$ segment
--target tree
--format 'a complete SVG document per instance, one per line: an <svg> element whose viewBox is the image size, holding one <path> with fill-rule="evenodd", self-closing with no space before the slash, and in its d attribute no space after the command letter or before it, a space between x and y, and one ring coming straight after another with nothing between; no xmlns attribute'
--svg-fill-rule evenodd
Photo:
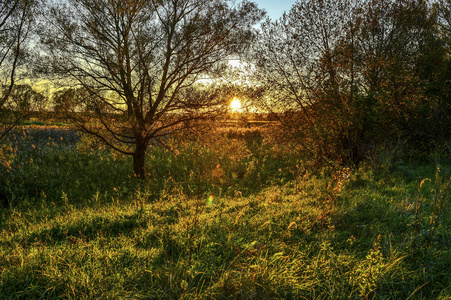
<svg viewBox="0 0 451 300"><path fill-rule="evenodd" d="M68 115L72 114L89 113L90 109L89 103L92 103L91 95L88 90L81 88L76 89L72 88L68 88L55 91L52 96L53 112L60 117L64 118Z"/></svg>
<svg viewBox="0 0 451 300"><path fill-rule="evenodd" d="M451 0L440 0L435 3L435 11L438 17L438 24L442 33L443 38L447 41L449 47L451 42Z"/></svg>
<svg viewBox="0 0 451 300"><path fill-rule="evenodd" d="M19 112L23 113L26 112L30 112L40 110L39 106L47 102L46 96L39 92L33 89L31 85L25 84L16 84L11 91L9 97L8 103L9 107L13 108L11 112Z"/></svg>
<svg viewBox="0 0 451 300"><path fill-rule="evenodd" d="M295 4L290 11L277 21L267 21L262 28L262 38L256 45L253 58L256 62L255 80L261 85L267 87L269 94L264 98L269 109L289 112L279 116L287 137L291 136L305 153L314 157L320 163L325 159L337 160L345 164L358 163L367 157L373 146L383 142L389 137L394 138L400 136L405 139L415 127L415 114L419 109L424 98L423 84L419 71L419 59L426 49L427 37L433 24L429 19L427 4L421 0L408 0L404 1L384 0L365 1L361 0L307 0Z"/></svg>
<svg viewBox="0 0 451 300"><path fill-rule="evenodd" d="M423 58L422 70L422 74L428 84L428 91L429 97L435 99L435 106L433 110L433 118L439 125L437 132L449 153L451 152L451 79L451 0L441 0L434 3L434 12L437 17L438 33L430 36L437 45L431 49L427 49Z"/></svg>
<svg viewBox="0 0 451 300"><path fill-rule="evenodd" d="M340 58L337 48L350 38L347 33L353 33L358 23L355 2L346 0L335 1L323 0L309 0L295 3L289 12L277 21L267 20L262 26L261 38L254 48L253 59L256 65L253 80L267 89L267 95L262 97L265 106L277 116L285 133L279 136L287 137L296 142L303 154L312 157L321 164L324 158L337 158L342 155L338 139L346 127L346 97L352 95L355 78L354 74L345 74L338 62Z"/></svg>
<svg viewBox="0 0 451 300"><path fill-rule="evenodd" d="M37 1L33 0L0 0L0 140L27 114L29 106L16 106L17 102L11 99L11 95L14 89L17 79L18 72L23 73L25 71L23 67L29 60L28 53L28 44L32 31L32 26L35 20L36 9L38 5Z"/></svg>
<svg viewBox="0 0 451 300"><path fill-rule="evenodd" d="M225 94L210 84L202 85L198 83L201 78L217 79L224 67L224 59L245 49L247 44L253 39L253 25L264 15L254 3L245 1L235 5L225 0L69 0L64 3L49 4L48 18L49 26L43 38L55 67L55 72L66 80L65 84L83 88L90 93L89 104L93 112L90 119L78 113L70 115L81 130L97 137L112 148L124 154L133 156L133 169L136 175L141 177L145 175L144 163L146 151L151 141L164 144L164 136L182 128L192 120L209 117L225 104Z"/></svg>

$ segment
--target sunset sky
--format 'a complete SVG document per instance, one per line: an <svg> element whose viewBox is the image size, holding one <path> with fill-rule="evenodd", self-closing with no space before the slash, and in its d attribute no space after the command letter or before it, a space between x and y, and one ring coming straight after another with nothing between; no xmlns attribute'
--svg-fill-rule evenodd
<svg viewBox="0 0 451 300"><path fill-rule="evenodd" d="M258 4L259 7L264 9L267 11L268 15L271 19L277 19L281 17L284 11L288 11L292 6L295 2L295 0L254 0L254 2Z"/></svg>

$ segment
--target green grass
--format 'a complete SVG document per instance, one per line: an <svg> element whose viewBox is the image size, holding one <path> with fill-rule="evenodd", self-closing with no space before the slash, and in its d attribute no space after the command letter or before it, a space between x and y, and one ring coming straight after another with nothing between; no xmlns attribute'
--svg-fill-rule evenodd
<svg viewBox="0 0 451 300"><path fill-rule="evenodd" d="M15 154L8 156L9 167L3 166L1 178L5 200L0 215L0 299L347 299L449 299L451 295L451 212L447 181L450 177L451 164L445 162L438 173L433 163L406 162L394 167L378 169L362 166L359 170L304 173L295 170L296 157L263 141L253 143L237 137L218 138L201 145L191 142L177 144L178 156L158 148L150 150L148 158L149 179L139 182L130 176L131 161L103 149L87 138L60 129L48 132L38 131L25 135L16 133L17 140L9 139ZM219 161L227 174L222 182L215 182L208 174ZM417 177L431 179L420 186Z"/></svg>

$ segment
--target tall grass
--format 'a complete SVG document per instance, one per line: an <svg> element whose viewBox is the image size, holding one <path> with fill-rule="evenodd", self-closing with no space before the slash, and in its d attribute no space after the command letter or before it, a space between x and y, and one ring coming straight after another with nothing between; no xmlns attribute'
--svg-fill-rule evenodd
<svg viewBox="0 0 451 300"><path fill-rule="evenodd" d="M95 146L87 152L87 145L85 140L79 141L79 135L74 131L55 126L41 127L35 126L15 130L5 143L8 147L10 159L7 164L0 165L1 173L0 202L5 206L14 207L18 205L34 204L42 201L61 204L66 196L76 203L83 203L97 193L111 193L115 185L121 185L127 187L129 172L124 159L108 151Z"/></svg>
<svg viewBox="0 0 451 300"><path fill-rule="evenodd" d="M102 148L89 138L56 128L48 133L28 128L9 141L8 163L2 166L2 197L6 198L0 217L0 299L321 299L449 299L451 295L451 236L450 199L449 192L450 164L444 162L438 170L433 164L421 164L408 172L409 164L389 169L375 169L364 165L357 169L336 169L308 172L303 169L303 162L286 148L272 144L267 139L238 132L227 132L207 137L201 143L180 139L169 141L177 151L173 152L160 148L151 148L147 163L148 177L140 182L131 177L130 160ZM224 170L224 178L217 180L210 174L219 162Z"/></svg>

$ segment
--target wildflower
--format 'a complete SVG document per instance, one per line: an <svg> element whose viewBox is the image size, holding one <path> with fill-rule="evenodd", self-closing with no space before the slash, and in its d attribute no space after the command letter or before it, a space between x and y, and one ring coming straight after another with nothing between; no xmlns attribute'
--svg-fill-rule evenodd
<svg viewBox="0 0 451 300"><path fill-rule="evenodd" d="M212 176L217 179L220 179L224 177L224 172L222 168L221 164L218 164L214 170L212 172Z"/></svg>
<svg viewBox="0 0 451 300"><path fill-rule="evenodd" d="M356 238L352 235L348 238L347 242L351 245L353 245L353 244L356 240Z"/></svg>
<svg viewBox="0 0 451 300"><path fill-rule="evenodd" d="M213 205L214 201L214 196L215 195L211 194L210 195L208 198L207 202L207 206L209 206L209 207Z"/></svg>

